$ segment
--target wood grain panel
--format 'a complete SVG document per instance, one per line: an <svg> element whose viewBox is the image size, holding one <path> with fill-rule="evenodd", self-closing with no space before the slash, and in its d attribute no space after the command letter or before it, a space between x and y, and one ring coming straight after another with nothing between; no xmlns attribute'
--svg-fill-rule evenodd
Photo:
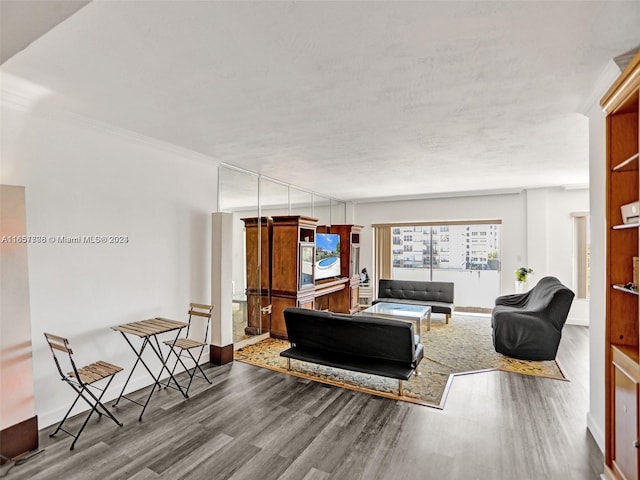
<svg viewBox="0 0 640 480"><path fill-rule="evenodd" d="M295 294L291 295L272 295L271 336L286 339L288 338L283 312L286 307L297 307L297 299Z"/></svg>
<svg viewBox="0 0 640 480"><path fill-rule="evenodd" d="M274 220L273 231L273 251L272 255L273 263L273 272L271 286L272 292L277 293L297 292L298 284L298 228L297 224L291 225L284 223L279 223Z"/></svg>
<svg viewBox="0 0 640 480"><path fill-rule="evenodd" d="M325 385L237 362L221 366L202 365L213 385L195 377L188 401L163 389L156 394L165 401L152 404L143 422L138 422L139 408L128 401L117 408L117 416L125 425L121 428L96 418L83 434L83 442L73 453L68 450L71 439L64 435L49 439L50 426L40 432L40 446L45 451L12 468L7 478L17 480L86 479L142 479L157 478L199 480L226 478L237 480L274 479L331 479L412 480L437 479L459 480L480 479L502 480L525 479L598 480L603 470L602 454L584 427L588 405L588 328L566 325L557 358L570 381L560 381L496 371L459 376L453 380L443 411ZM71 429L80 427L84 414L69 419ZM144 399L150 387L131 393L133 399ZM177 380L189 380L182 372Z"/></svg>
<svg viewBox="0 0 640 480"><path fill-rule="evenodd" d="M639 200L638 162L634 163L631 168L620 171L611 171L615 167L638 151L638 115L637 107L635 112L616 113L607 117L607 153L608 157L607 192L607 283L609 287L607 292L608 318L608 341L613 344L638 346L640 336L638 320L638 297L624 292L610 290L612 284L625 284L633 281L633 257L638 255L638 229L613 230L612 226L623 224L620 210L620 206Z"/></svg>
<svg viewBox="0 0 640 480"><path fill-rule="evenodd" d="M270 281L271 259L270 248L271 242L271 221L265 217L259 218L255 217L242 219L245 224L246 272L247 287L248 291L255 293L263 289L268 289ZM260 257L260 269L258 261Z"/></svg>
<svg viewBox="0 0 640 480"><path fill-rule="evenodd" d="M621 474L621 478L630 479L637 479L639 457L638 450L633 443L638 440L637 436L638 422L638 382L626 375L622 370L616 368L614 376L615 388L614 395L615 417L614 421L615 429L613 463L614 471Z"/></svg>

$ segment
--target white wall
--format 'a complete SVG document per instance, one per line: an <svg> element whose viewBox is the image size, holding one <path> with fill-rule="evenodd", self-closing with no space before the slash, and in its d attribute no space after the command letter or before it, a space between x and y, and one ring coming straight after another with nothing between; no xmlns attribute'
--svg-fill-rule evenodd
<svg viewBox="0 0 640 480"><path fill-rule="evenodd" d="M591 223L590 304L589 379L589 411L587 417L587 423L592 434L599 446L604 452L605 440L605 310L606 274L605 255L606 251L605 198L605 180L606 176L605 165L606 152L605 145L605 116L597 101L588 111L589 120L590 168L590 201Z"/></svg>
<svg viewBox="0 0 640 480"><path fill-rule="evenodd" d="M545 272L558 278L575 292L578 286L574 284L575 243L572 213L589 211L589 191L585 189L566 190L560 189L536 189L527 191L527 249L529 253L529 265L537 274L531 279L535 282L543 276L538 272ZM588 300L574 298L567 322L571 324L589 325Z"/></svg>
<svg viewBox="0 0 640 480"><path fill-rule="evenodd" d="M523 265L533 269L535 273L530 280L531 285L546 275L556 276L563 283L573 289L573 222L570 213L578 211L589 211L589 194L587 189L568 190L555 188L530 190L519 193L468 197L456 197L355 204L355 223L365 226L361 238L361 266L367 268L372 274L374 263L371 225L376 223L488 220L502 220L502 270L500 278L501 294L514 293L514 270ZM573 308L567 320L571 323L588 324L587 318L577 316L580 312L574 313Z"/></svg>
<svg viewBox="0 0 640 480"><path fill-rule="evenodd" d="M11 320L0 324L0 430L5 430L35 416L33 377L33 367L31 347L31 335L27 243L21 243L11 238L26 236L25 192L23 187L0 185L0 233L3 238L0 244L0 318ZM10 454L2 450L4 455Z"/></svg>
<svg viewBox="0 0 640 480"><path fill-rule="evenodd" d="M217 164L196 154L65 114L47 111L29 112L25 106L2 103L1 183L26 185L27 234L51 237L87 235L124 236L128 242L123 244L65 244L49 242L28 246L36 411L42 427L59 420L72 400L72 392L60 382L43 336L44 331L70 337L80 363L102 359L124 367L125 371L117 376L107 396L111 398L119 392L134 361L134 355L120 334L109 328L114 325L156 316L185 319L189 301L210 303L211 213L216 210L217 186ZM130 390L149 384L148 374L142 369L136 369ZM1 318L3 330L12 319Z"/></svg>

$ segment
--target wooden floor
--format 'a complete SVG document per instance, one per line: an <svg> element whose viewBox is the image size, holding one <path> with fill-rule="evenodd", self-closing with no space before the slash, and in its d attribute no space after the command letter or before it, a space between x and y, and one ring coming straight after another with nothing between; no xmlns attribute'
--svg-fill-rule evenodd
<svg viewBox="0 0 640 480"><path fill-rule="evenodd" d="M588 328L566 325L558 359L571 382L497 372L462 375L454 379L443 411L314 383L238 362L206 369L213 381L212 387L198 380L186 402L175 390L164 390L154 396L142 422L136 420L141 408L124 400L114 412L125 425L121 429L105 418L99 421L92 419L73 451L68 451L72 438L62 434L50 439L51 426L40 433L42 451L23 464L1 469L9 479L249 479L255 480L282 479L439 479L527 479L596 480L602 471L602 455L585 428L588 403Z"/></svg>

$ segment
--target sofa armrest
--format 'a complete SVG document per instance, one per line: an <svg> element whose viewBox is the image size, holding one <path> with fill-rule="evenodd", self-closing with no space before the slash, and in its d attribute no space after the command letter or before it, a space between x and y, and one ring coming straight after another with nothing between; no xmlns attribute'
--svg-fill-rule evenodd
<svg viewBox="0 0 640 480"><path fill-rule="evenodd" d="M529 296L529 292L519 294L512 294L500 296L495 299L495 306L501 305L521 308L526 306Z"/></svg>

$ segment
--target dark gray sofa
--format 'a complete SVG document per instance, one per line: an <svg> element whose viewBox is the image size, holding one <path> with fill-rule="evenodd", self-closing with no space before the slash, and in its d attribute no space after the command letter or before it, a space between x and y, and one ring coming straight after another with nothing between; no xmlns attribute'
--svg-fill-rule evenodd
<svg viewBox="0 0 640 480"><path fill-rule="evenodd" d="M372 303L374 304L382 302L424 305L431 307L433 313L445 314L447 324L454 309L454 284L451 282L439 282L398 280L380 279L378 287L378 297Z"/></svg>
<svg viewBox="0 0 640 480"><path fill-rule="evenodd" d="M322 311L289 307L284 310L284 318L291 347L279 354L288 359L286 367L291 368L290 359L295 359L327 366L399 379L399 394L402 395L402 382L409 379L416 370L423 357L424 349L413 329L413 324L404 321L372 317L363 315L353 316Z"/></svg>
<svg viewBox="0 0 640 480"><path fill-rule="evenodd" d="M495 301L495 306L492 313L493 342L496 351L503 354L514 358L528 360L554 360L561 338L561 333L566 320L575 294L560 282L557 278L549 276L543 278L528 292L521 294L513 294L498 297Z"/></svg>

